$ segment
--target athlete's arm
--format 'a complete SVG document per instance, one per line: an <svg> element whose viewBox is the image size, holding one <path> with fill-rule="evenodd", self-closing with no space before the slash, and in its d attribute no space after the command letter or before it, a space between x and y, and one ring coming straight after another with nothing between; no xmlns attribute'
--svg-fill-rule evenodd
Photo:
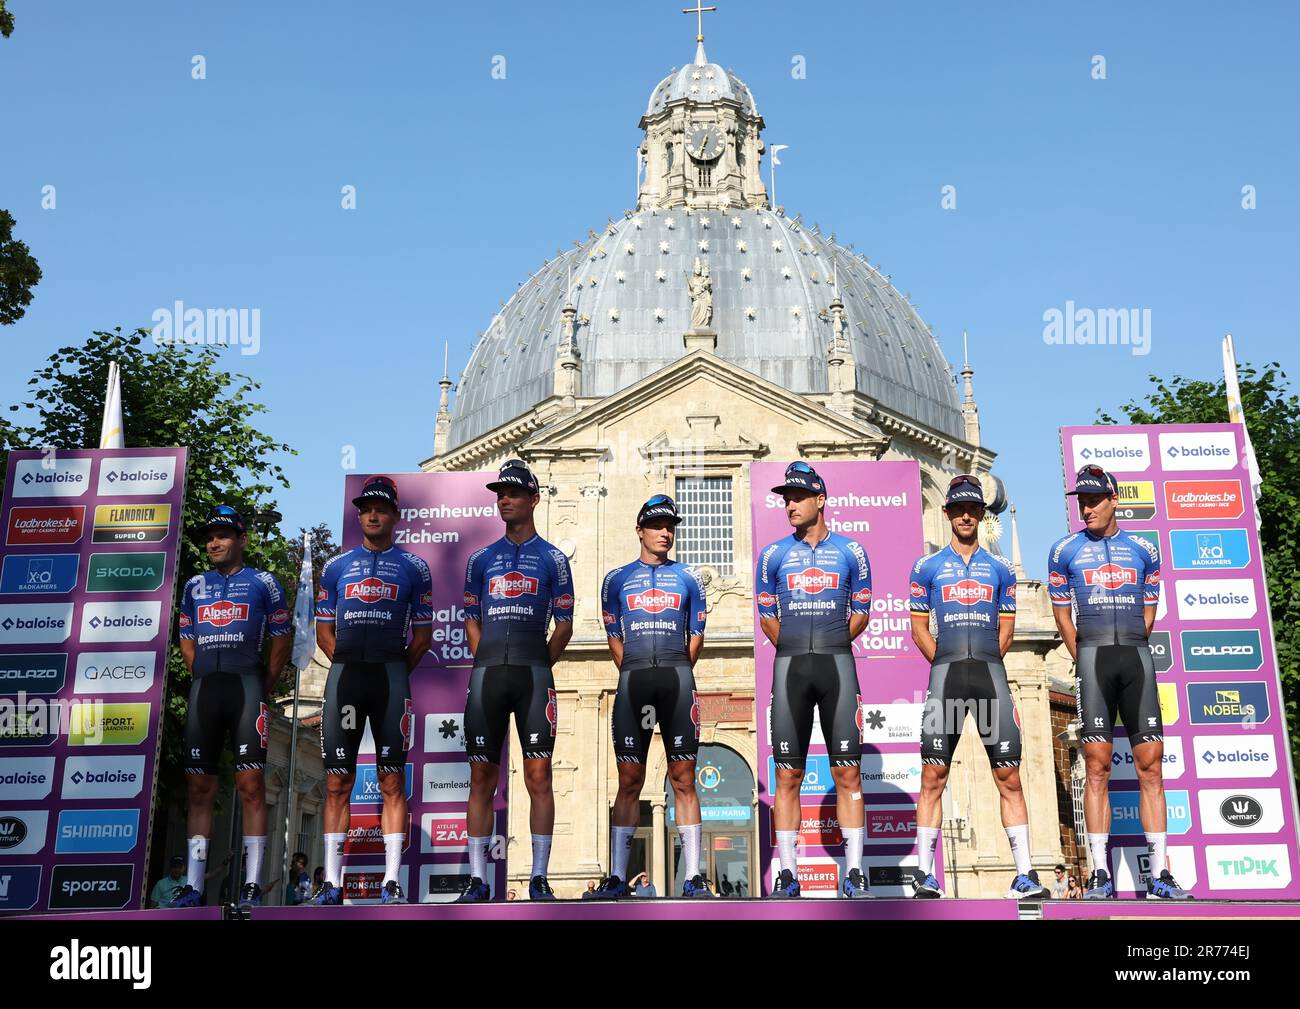
<svg viewBox="0 0 1300 1009"><path fill-rule="evenodd" d="M622 624L621 569L614 569L607 573L602 583L601 600L602 622L607 634L607 642L614 665L620 669L624 656L624 646Z"/></svg>
<svg viewBox="0 0 1300 1009"><path fill-rule="evenodd" d="M760 625L765 635L774 647L779 646L780 626L780 619L777 617L760 617Z"/></svg>
<svg viewBox="0 0 1300 1009"><path fill-rule="evenodd" d="M929 612L911 612L911 637L923 656L929 662L933 662L937 649L937 644L930 630L929 623Z"/></svg>
<svg viewBox="0 0 1300 1009"><path fill-rule="evenodd" d="M688 644L688 655L691 666L694 667L698 660L702 652L704 638L703 634L699 634L690 636Z"/></svg>
<svg viewBox="0 0 1300 1009"><path fill-rule="evenodd" d="M480 592L481 578L476 562L486 553L486 548L480 548L471 555L467 564L464 589L464 622L467 642L472 654L476 655L482 633Z"/></svg>
<svg viewBox="0 0 1300 1009"><path fill-rule="evenodd" d="M688 638L687 649L689 661L693 668L696 664L702 651L707 617L707 601L704 589L694 571L688 568L684 573L687 586L686 613L686 622Z"/></svg>
<svg viewBox="0 0 1300 1009"><path fill-rule="evenodd" d="M1005 657L1012 643L1014 636L1015 613L1004 613L999 616L998 631L999 655Z"/></svg>
<svg viewBox="0 0 1300 1009"><path fill-rule="evenodd" d="M466 639L472 654L476 654L481 636L482 632L482 627L481 622L477 619L466 617L464 623L466 634Z"/></svg>
<svg viewBox="0 0 1300 1009"><path fill-rule="evenodd" d="M329 661L333 663L336 641L336 612L339 575L344 565L343 560L344 554L339 554L327 562L322 572L316 599L316 629L317 643Z"/></svg>
<svg viewBox="0 0 1300 1009"><path fill-rule="evenodd" d="M431 647L432 629L431 625L422 625L412 627L412 637L406 652L406 661L408 672L413 671Z"/></svg>
<svg viewBox="0 0 1300 1009"><path fill-rule="evenodd" d="M866 628L869 622L870 617L870 613L859 613L855 612L850 615L849 622L849 632L850 640L856 639Z"/></svg>
<svg viewBox="0 0 1300 1009"><path fill-rule="evenodd" d="M774 647L779 646L780 626L780 614L777 595L778 544L772 544L763 551L756 566L755 579L755 597L762 630Z"/></svg>
<svg viewBox="0 0 1300 1009"><path fill-rule="evenodd" d="M1158 606L1149 606L1144 606L1144 620L1148 639L1152 632L1158 610Z"/></svg>
<svg viewBox="0 0 1300 1009"><path fill-rule="evenodd" d="M620 668L623 660L624 648L624 644L621 638L613 636L607 636L607 644L614 664L616 668Z"/></svg>
<svg viewBox="0 0 1300 1009"><path fill-rule="evenodd" d="M323 623L318 620L316 624L316 630L317 644L332 664L336 643L335 627L333 623Z"/></svg>
<svg viewBox="0 0 1300 1009"><path fill-rule="evenodd" d="M1147 637L1150 637L1157 614L1160 595L1160 574L1161 562L1158 546L1148 543L1150 550L1148 554L1143 588L1144 598L1144 619Z"/></svg>
<svg viewBox="0 0 1300 1009"><path fill-rule="evenodd" d="M196 619L196 609L193 590L196 582L192 579L184 586L178 621L178 644L187 668L192 673L196 652L196 644L194 624Z"/></svg>
<svg viewBox="0 0 1300 1009"><path fill-rule="evenodd" d="M267 667L267 675L264 692L269 695L281 676L289 658L293 642L293 637L289 635L272 637Z"/></svg>
<svg viewBox="0 0 1300 1009"><path fill-rule="evenodd" d="M192 673L196 650L196 645L194 639L180 638L178 642L181 654L188 670Z"/></svg>
<svg viewBox="0 0 1300 1009"><path fill-rule="evenodd" d="M999 611L998 634L999 654L1004 658L1013 641L1016 607L1016 590L1017 582L1014 567L999 559L997 569L999 573L998 590L998 605Z"/></svg>
<svg viewBox="0 0 1300 1009"><path fill-rule="evenodd" d="M547 644L548 657L552 665L559 661L572 636L573 630L573 620L557 620Z"/></svg>
<svg viewBox="0 0 1300 1009"><path fill-rule="evenodd" d="M1073 619L1072 609L1068 606L1054 606L1053 611L1057 628L1064 642L1071 657L1077 660L1077 631Z"/></svg>

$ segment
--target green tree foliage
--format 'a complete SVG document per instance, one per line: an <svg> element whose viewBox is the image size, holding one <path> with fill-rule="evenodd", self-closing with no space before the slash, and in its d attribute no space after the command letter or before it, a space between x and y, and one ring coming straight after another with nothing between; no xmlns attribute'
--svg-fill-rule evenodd
<svg viewBox="0 0 1300 1009"><path fill-rule="evenodd" d="M1297 726L1297 699L1300 694L1300 398L1290 391L1290 383L1278 363L1272 363L1261 370L1239 364L1239 384L1247 426L1263 480L1258 509L1261 520L1261 544L1268 587L1284 703L1292 736L1293 763L1300 768L1300 730ZM1099 416L1101 423L1162 424L1224 423L1229 421L1224 380L1210 381L1175 376L1170 379L1149 376L1154 388L1142 403L1131 401L1121 407L1122 421L1102 412Z"/></svg>
<svg viewBox="0 0 1300 1009"><path fill-rule="evenodd" d="M173 344L155 348L147 330L123 335L120 329L95 333L85 344L58 349L29 382L31 399L22 405L24 426L0 427L0 438L8 439L8 447L75 448L98 446L110 361L117 360L122 372L122 408L126 447L188 447L188 460L182 532L178 546L177 591L194 574L210 567L198 530L214 504L230 504L248 518L275 509L274 490L289 485L274 457L294 450L263 433L254 424L267 409L251 397L260 386L249 378L227 372L222 365L222 348ZM164 715L159 802L165 805L184 801L183 740L190 680L176 644L170 646L168 699ZM257 529L250 523L247 563L276 573L292 598L297 576L288 541L273 529Z"/></svg>
<svg viewBox="0 0 1300 1009"><path fill-rule="evenodd" d="M13 238L14 218L8 211L0 209L0 325L11 325L23 317L26 308L32 301L32 290L39 282L42 275L40 267L24 242ZM0 5L0 24L3 20L4 12Z"/></svg>
<svg viewBox="0 0 1300 1009"><path fill-rule="evenodd" d="M0 0L0 35L7 38L12 34L14 27L14 19L12 14L6 10L6 5L5 0Z"/></svg>

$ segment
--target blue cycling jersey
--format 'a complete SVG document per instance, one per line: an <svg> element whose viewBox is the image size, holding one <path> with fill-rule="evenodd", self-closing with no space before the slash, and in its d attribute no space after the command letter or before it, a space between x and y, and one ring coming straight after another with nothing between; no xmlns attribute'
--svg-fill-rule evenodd
<svg viewBox="0 0 1300 1009"><path fill-rule="evenodd" d="M464 609L466 618L481 621L481 634L475 656L475 665L550 665L546 639L551 618L558 622L573 620L573 581L565 555L536 534L518 545L505 536L469 556L465 581Z"/></svg>
<svg viewBox="0 0 1300 1009"><path fill-rule="evenodd" d="M793 534L763 549L756 568L755 593L760 617L778 617L781 622L777 655L808 653L833 654L850 652L849 613L870 613L871 577L867 553L860 543L833 532L813 547Z"/></svg>
<svg viewBox="0 0 1300 1009"><path fill-rule="evenodd" d="M1111 537L1098 537L1084 530L1063 538L1054 545L1049 554L1049 593L1054 606L1076 606L1077 643L1081 646L1116 644L1146 644L1148 639L1144 614L1144 607L1157 605L1159 601L1160 560L1158 547L1149 540L1120 530Z"/></svg>
<svg viewBox="0 0 1300 1009"><path fill-rule="evenodd" d="M192 674L197 677L213 673L263 673L262 653L264 635L275 637L291 634L292 630L283 589L272 574L248 567L242 567L227 577L213 569L193 577L184 586L178 620L180 637L196 643Z"/></svg>
<svg viewBox="0 0 1300 1009"><path fill-rule="evenodd" d="M658 665L689 665L688 638L704 633L706 620L705 593L694 571L686 565L670 560L660 564L648 564L639 559L607 573L601 595L602 615L607 635L624 641L622 670Z"/></svg>
<svg viewBox="0 0 1300 1009"><path fill-rule="evenodd" d="M432 586L429 568L423 559L395 545L379 552L359 546L332 557L324 567L317 596L316 620L336 625L335 662L392 662L406 659L407 627L429 627L432 622Z"/></svg>
<svg viewBox="0 0 1300 1009"><path fill-rule="evenodd" d="M920 558L914 566L911 579L909 608L911 613L936 613L936 647L935 664L970 659L1000 663L999 622L1002 615L1016 613L1016 577L1010 561L977 546L968 563L949 543L944 549Z"/></svg>

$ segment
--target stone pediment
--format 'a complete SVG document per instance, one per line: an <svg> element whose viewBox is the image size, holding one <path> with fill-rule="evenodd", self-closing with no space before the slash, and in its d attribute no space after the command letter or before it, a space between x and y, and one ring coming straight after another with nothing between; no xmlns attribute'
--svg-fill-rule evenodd
<svg viewBox="0 0 1300 1009"><path fill-rule="evenodd" d="M559 419L532 434L518 446L531 458L581 455L607 450L625 459L635 452L655 468L666 465L678 468L693 455L712 464L743 463L766 456L772 442L789 442L792 430L801 449L806 444L809 457L824 456L831 445L864 458L879 458L889 445L889 437L874 425L831 411L814 400L787 390L703 350L687 355L612 396Z"/></svg>

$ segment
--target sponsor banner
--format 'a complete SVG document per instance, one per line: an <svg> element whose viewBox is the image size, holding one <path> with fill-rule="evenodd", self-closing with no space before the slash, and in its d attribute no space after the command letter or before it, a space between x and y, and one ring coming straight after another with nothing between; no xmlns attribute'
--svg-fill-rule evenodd
<svg viewBox="0 0 1300 1009"><path fill-rule="evenodd" d="M0 645L47 643L59 644L67 640L72 631L74 603L33 603L29 604L0 604Z"/></svg>
<svg viewBox="0 0 1300 1009"><path fill-rule="evenodd" d="M893 703L877 704L863 703L862 708L862 741L864 745L891 743L919 744L923 703Z"/></svg>
<svg viewBox="0 0 1300 1009"><path fill-rule="evenodd" d="M1081 434L1074 439L1072 450L1073 456L1070 475L1076 474L1084 465L1095 464L1106 470L1128 473L1144 472L1151 466L1150 443L1145 432Z"/></svg>
<svg viewBox="0 0 1300 1009"><path fill-rule="evenodd" d="M1116 514L1120 521L1143 521L1156 517L1157 511L1154 481L1137 481L1117 480L1119 490Z"/></svg>
<svg viewBox="0 0 1300 1009"><path fill-rule="evenodd" d="M153 592L162 586L166 568L166 552L122 552L118 553L92 553L89 560L86 589L90 593Z"/></svg>
<svg viewBox="0 0 1300 1009"><path fill-rule="evenodd" d="M0 694L58 694L65 685L68 657L67 653L10 653L0 655Z"/></svg>
<svg viewBox="0 0 1300 1009"><path fill-rule="evenodd" d="M1198 520L1203 521L1229 521L1242 518L1245 510L1245 496L1241 479L1227 480L1169 480L1164 483L1163 488L1167 517L1174 521Z"/></svg>
<svg viewBox="0 0 1300 1009"><path fill-rule="evenodd" d="M135 651L117 652L102 651L98 652L85 652L78 654L73 691L78 694L94 694L143 693L153 690L157 653L153 651Z"/></svg>
<svg viewBox="0 0 1300 1009"><path fill-rule="evenodd" d="M0 865L0 913L25 911L32 909L40 898L40 887L43 870L42 865Z"/></svg>
<svg viewBox="0 0 1300 1009"><path fill-rule="evenodd" d="M0 754L54 762L51 786L43 798L25 801L47 814L48 835L33 862L42 868L35 911L141 908L154 793L168 641L175 595L175 552L185 488L186 450L170 448L59 451L51 461L31 449L11 452L0 517L5 530L0 564ZM20 691L28 696L21 708L12 700Z"/></svg>
<svg viewBox="0 0 1300 1009"><path fill-rule="evenodd" d="M449 803L462 804L468 800L470 772L468 763L460 762L433 762L424 764L422 771L422 801L426 803Z"/></svg>
<svg viewBox="0 0 1300 1009"><path fill-rule="evenodd" d="M6 530L5 543L9 546L65 546L79 543L84 533L86 505L69 505L65 506L14 506L9 512L5 525Z"/></svg>
<svg viewBox="0 0 1300 1009"><path fill-rule="evenodd" d="M425 853L460 854L466 850L467 842L466 816L464 812L458 813L425 813L421 819L421 851Z"/></svg>
<svg viewBox="0 0 1300 1009"><path fill-rule="evenodd" d="M877 896L890 897L912 897L912 881L918 874L918 858L914 855L888 857L884 856L864 857L863 870L867 877L869 887Z"/></svg>
<svg viewBox="0 0 1300 1009"><path fill-rule="evenodd" d="M429 713L425 717L424 744L424 752L437 753L457 753L464 754L466 750L462 707L461 711Z"/></svg>
<svg viewBox="0 0 1300 1009"><path fill-rule="evenodd" d="M1149 645L1155 670L1158 673L1167 671L1173 666L1173 660L1170 631L1152 631L1149 640Z"/></svg>
<svg viewBox="0 0 1300 1009"><path fill-rule="evenodd" d="M146 783L144 754L121 756L67 757L64 766L60 796L64 799L106 799L111 798L132 799L139 795Z"/></svg>
<svg viewBox="0 0 1300 1009"><path fill-rule="evenodd" d="M1194 736L1195 770L1198 779L1271 779L1279 769L1276 740L1271 734L1247 733L1206 736Z"/></svg>
<svg viewBox="0 0 1300 1009"><path fill-rule="evenodd" d="M1283 827L1284 821L1281 791L1276 788L1229 788L1225 789L1202 789L1198 795L1201 826L1203 833L1232 834L1277 834Z"/></svg>
<svg viewBox="0 0 1300 1009"><path fill-rule="evenodd" d="M125 504L99 505L95 507L92 537L92 542L98 544L158 543L167 538L171 526L172 506L166 503L133 503Z"/></svg>
<svg viewBox="0 0 1300 1009"><path fill-rule="evenodd" d="M1187 684L1189 720L1194 725L1224 725L1255 726L1269 722L1270 712L1268 689L1263 681L1221 682L1191 683Z"/></svg>
<svg viewBox="0 0 1300 1009"><path fill-rule="evenodd" d="M797 877L800 885L801 897L819 899L837 899L839 892L840 867L836 860L825 858L805 858L800 856L797 865ZM771 884L768 892L773 890L781 868L779 857L772 859Z"/></svg>
<svg viewBox="0 0 1300 1009"><path fill-rule="evenodd" d="M1111 871L1117 894L1139 893L1144 895L1151 879L1151 856L1147 846L1143 845L1115 845L1110 852ZM1166 848L1166 857L1170 873L1178 882L1181 887L1190 892L1199 883L1194 847L1189 845L1171 845Z"/></svg>
<svg viewBox="0 0 1300 1009"><path fill-rule="evenodd" d="M157 637L161 626L161 604L158 600L138 601L90 602L83 604L80 628L80 641L93 643L116 642L147 642Z"/></svg>
<svg viewBox="0 0 1300 1009"><path fill-rule="evenodd" d="M1252 555L1246 530L1238 528L1177 530L1170 532L1172 565L1176 570L1207 570L1244 569L1250 566Z"/></svg>
<svg viewBox="0 0 1300 1009"><path fill-rule="evenodd" d="M381 805L384 800L379 786L377 769L374 764L365 764L358 767L350 800L350 805ZM405 796L409 803L413 793L413 776L414 764L405 763Z"/></svg>
<svg viewBox="0 0 1300 1009"><path fill-rule="evenodd" d="M165 495L171 491L175 482L176 456L146 456L106 458L101 462L97 493L101 497L134 496L154 496Z"/></svg>
<svg viewBox="0 0 1300 1009"><path fill-rule="evenodd" d="M1286 844L1237 844L1233 845L1208 845L1205 850L1208 882L1210 890L1247 890L1276 891L1288 889L1292 881L1292 861L1295 855Z"/></svg>
<svg viewBox="0 0 1300 1009"><path fill-rule="evenodd" d="M470 881L470 868L467 862L450 862L426 863L420 867L418 903L453 903L464 892ZM498 893L496 875L492 873L493 878L486 881L493 897Z"/></svg>
<svg viewBox="0 0 1300 1009"><path fill-rule="evenodd" d="M843 837L838 820L837 810L834 802L817 805L800 804L799 844L804 847L811 846L827 848L843 844ZM777 842L775 824L769 824L770 829L769 843L775 846Z"/></svg>
<svg viewBox="0 0 1300 1009"><path fill-rule="evenodd" d="M1137 781L1136 766L1132 752L1131 744L1127 736L1116 735L1113 742L1112 763L1112 781ZM1163 739L1162 774L1164 781L1177 780L1183 776L1186 766L1183 747L1183 738L1165 735Z"/></svg>
<svg viewBox="0 0 1300 1009"><path fill-rule="evenodd" d="M1257 628L1236 630L1185 630L1180 633L1180 643L1183 668L1187 672L1253 672L1260 669L1264 663L1261 633Z"/></svg>
<svg viewBox="0 0 1300 1009"><path fill-rule="evenodd" d="M52 454L47 456L24 459L10 465L11 474L8 481L12 498L57 498L80 497L89 490L92 458L71 458L66 455Z"/></svg>
<svg viewBox="0 0 1300 1009"><path fill-rule="evenodd" d="M55 836L55 854L115 853L124 854L133 850L138 840L140 811L135 808L125 809L80 809L60 811Z"/></svg>
<svg viewBox="0 0 1300 1009"><path fill-rule="evenodd" d="M1237 435L1232 431L1195 432L1187 433L1170 431L1160 433L1158 437L1162 468L1166 471L1217 471L1238 469L1240 465L1236 445Z"/></svg>
<svg viewBox="0 0 1300 1009"><path fill-rule="evenodd" d="M42 800L49 796L53 786L55 757L35 757L31 758L0 758L0 796L5 801L21 801Z"/></svg>
<svg viewBox="0 0 1300 1009"><path fill-rule="evenodd" d="M139 893L134 884L136 864L60 864L53 867L48 904L50 910L70 911L87 910L116 910L139 904Z"/></svg>
<svg viewBox="0 0 1300 1009"><path fill-rule="evenodd" d="M5 557L0 572L0 594L29 596L60 595L70 593L77 584L80 555L75 553L65 554L11 554Z"/></svg>
<svg viewBox="0 0 1300 1009"><path fill-rule="evenodd" d="M344 866L344 877L341 885L345 904L357 904L380 903L383 882L385 882L383 864L365 865L354 865ZM402 866L397 880L404 893L408 891L408 869Z"/></svg>
<svg viewBox="0 0 1300 1009"><path fill-rule="evenodd" d="M143 742L151 730L151 703L103 703L78 701L72 705L69 723L68 746L136 746Z"/></svg>
<svg viewBox="0 0 1300 1009"><path fill-rule="evenodd" d="M883 807L867 805L864 812L864 840L869 843L915 843L917 835L915 806Z"/></svg>
<svg viewBox="0 0 1300 1009"><path fill-rule="evenodd" d="M863 743L862 787L879 805L907 804L919 790L920 764L918 751L923 693L930 667L911 639L910 572L916 560L926 552L922 524L919 466L913 461L876 461L868 462L818 462L815 467L828 486L826 521L832 531L859 543L869 558L872 578L871 613L866 630L851 643L860 688L859 729ZM748 562L756 564L766 546L789 537L791 533L782 498L769 490L782 482L787 461L753 463L749 467L754 551ZM775 774L769 710L760 715L769 723L759 734L758 767L760 878L768 882L776 852L772 843L771 811ZM835 790L820 724L815 729L800 793L806 806L820 806ZM760 626L754 611L755 694L767 709L771 695L774 650ZM822 599L832 595L827 564L814 564L803 572L781 572L792 576L808 598ZM844 872L842 845L832 846L837 880ZM913 838L899 837L898 847L914 847ZM808 843L814 853L830 849ZM876 826L884 832L888 822L882 819ZM935 870L943 881L941 864Z"/></svg>
<svg viewBox="0 0 1300 1009"><path fill-rule="evenodd" d="M381 821L382 813L351 814L343 851L347 855L385 855L384 832ZM410 843L410 816L409 813L403 831L404 836L403 851L408 850Z"/></svg>
<svg viewBox="0 0 1300 1009"><path fill-rule="evenodd" d="M39 854L45 847L49 816L49 809L25 809L15 810L5 809L0 811L0 857Z"/></svg>
<svg viewBox="0 0 1300 1009"><path fill-rule="evenodd" d="M1140 819L1140 809L1139 791L1120 792L1112 790L1109 794L1111 813L1111 836L1135 836L1144 834ZM1189 790L1173 790L1165 789L1165 797L1167 816L1167 834L1180 835L1188 833L1193 826Z"/></svg>
<svg viewBox="0 0 1300 1009"><path fill-rule="evenodd" d="M1165 730L1179 723L1181 716L1177 683L1157 683L1157 691L1161 714L1162 724ZM1122 717L1117 713L1115 725L1118 727L1123 725Z"/></svg>
<svg viewBox="0 0 1300 1009"><path fill-rule="evenodd" d="M1177 601L1178 616L1182 621L1237 620L1248 619L1256 615L1257 609L1254 579L1177 579L1174 583L1174 594Z"/></svg>

